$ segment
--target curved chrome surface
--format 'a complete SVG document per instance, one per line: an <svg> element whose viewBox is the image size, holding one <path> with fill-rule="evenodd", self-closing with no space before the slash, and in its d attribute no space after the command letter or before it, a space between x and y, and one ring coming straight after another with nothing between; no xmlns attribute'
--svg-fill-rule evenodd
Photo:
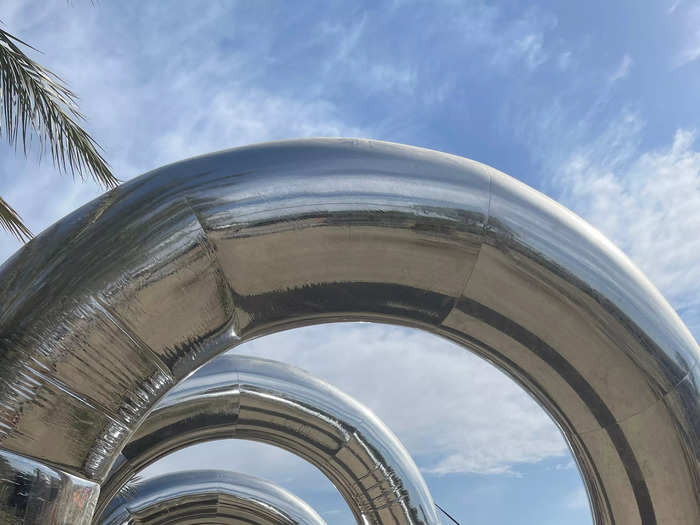
<svg viewBox="0 0 700 525"><path fill-rule="evenodd" d="M47 466L39 462L4 450L0 457L0 525L21 525L27 523L62 523L76 525L88 525L98 500L99 485Z"/></svg>
<svg viewBox="0 0 700 525"><path fill-rule="evenodd" d="M325 525L325 521L305 502L287 491L265 480L242 474L218 470L197 470L165 474L131 486L128 491L114 500L99 523L105 525L194 525L198 524L233 525L247 524L266 525Z"/></svg>
<svg viewBox="0 0 700 525"><path fill-rule="evenodd" d="M597 523L700 523L700 411L699 402L700 349L670 306L625 256L585 222L546 197L492 168L458 157L427 150L365 140L319 139L254 145L194 158L152 171L109 192L59 221L17 252L0 270L0 447L93 481L101 481L147 411L172 385L219 352L253 337L300 325L343 320L364 320L401 323L441 334L488 358L531 392L558 422L572 447L586 483Z"/></svg>
<svg viewBox="0 0 700 525"><path fill-rule="evenodd" d="M103 485L96 515L134 474L170 452L203 441L226 438L250 439L281 447L307 460L326 474L346 500L359 525L432 525L440 523L430 494L418 469L408 453L393 433L368 409L336 388L304 371L279 362L245 356L224 355L215 359L172 390L160 401L126 446Z"/></svg>

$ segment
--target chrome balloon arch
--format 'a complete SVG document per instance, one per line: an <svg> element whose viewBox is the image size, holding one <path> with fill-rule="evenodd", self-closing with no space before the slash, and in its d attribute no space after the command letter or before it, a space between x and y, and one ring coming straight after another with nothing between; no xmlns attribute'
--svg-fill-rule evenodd
<svg viewBox="0 0 700 525"><path fill-rule="evenodd" d="M358 524L406 525L413 524L439 525L436 508L426 484L411 457L395 435L368 409L344 393L304 371L276 361L229 354L214 359L171 390L160 400L124 448L102 485L93 523L102 523L103 510L130 481L152 463L169 453L197 443L228 438L251 440L277 446L293 453L317 467L333 484L344 498Z"/></svg>
<svg viewBox="0 0 700 525"><path fill-rule="evenodd" d="M194 471L174 472L151 478L133 488L124 499L118 497L112 500L104 518L100 523L104 525L197 525L239 525L243 524L268 525L327 525L307 503L285 490L259 478L224 470L196 470Z"/></svg>
<svg viewBox="0 0 700 525"><path fill-rule="evenodd" d="M586 485L596 524L700 524L700 349L671 307L626 257L586 223L556 203L495 169L460 157L399 145L366 140L316 139L263 144L206 155L157 169L120 186L65 217L17 252L0 270L0 514L11 523L90 523L100 488L117 458L158 400L174 385L217 354L255 337L308 324L356 320L403 324L441 335L488 359L524 387L555 419L570 445Z"/></svg>

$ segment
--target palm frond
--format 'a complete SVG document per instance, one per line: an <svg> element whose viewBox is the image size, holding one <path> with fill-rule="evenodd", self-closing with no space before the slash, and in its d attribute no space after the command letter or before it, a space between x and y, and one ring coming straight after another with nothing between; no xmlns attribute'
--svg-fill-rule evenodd
<svg viewBox="0 0 700 525"><path fill-rule="evenodd" d="M17 213L5 200L0 197L0 227L8 231L21 241L27 240L32 237L32 233L23 223L20 217Z"/></svg>
<svg viewBox="0 0 700 525"><path fill-rule="evenodd" d="M77 174L83 178L88 174L106 187L115 187L119 181L111 172L107 163L98 150L99 146L77 122L85 118L78 112L76 95L70 91L60 78L28 57L19 46L32 47L19 39L0 29L0 94L3 114L0 120L0 131L6 135L10 143L14 145L21 139L26 154L29 144L29 133L33 130L39 138L42 149L49 147L54 162L61 171Z"/></svg>
<svg viewBox="0 0 700 525"><path fill-rule="evenodd" d="M54 164L60 171L78 175L82 179L89 176L108 188L115 186L120 182L113 174L99 150L99 146L77 122L85 119L77 108L77 96L69 90L60 78L31 59L23 52L20 46L34 49L23 41L0 29L0 130L0 134L4 134L11 145L15 146L21 141L25 156L31 146L32 135L38 136L41 151L50 150ZM21 238L31 235L14 210L2 201L0 226Z"/></svg>

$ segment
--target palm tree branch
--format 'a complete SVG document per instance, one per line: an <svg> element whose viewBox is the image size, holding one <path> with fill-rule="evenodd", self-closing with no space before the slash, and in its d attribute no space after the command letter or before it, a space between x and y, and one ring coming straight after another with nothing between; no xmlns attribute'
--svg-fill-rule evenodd
<svg viewBox="0 0 700 525"><path fill-rule="evenodd" d="M88 174L98 182L108 187L115 187L119 181L111 172L106 161L99 151L99 146L77 122L84 119L77 108L77 96L67 88L60 78L29 58L19 46L31 47L15 37L0 29L0 96L2 104L2 115L0 119L0 130L14 147L21 140L25 155L30 147L32 131L38 136L42 150L49 148L54 164L62 171L77 174L83 179Z"/></svg>
<svg viewBox="0 0 700 525"><path fill-rule="evenodd" d="M28 239L32 237L32 233L23 223L19 215L5 200L0 197L0 227L10 232L20 241Z"/></svg>

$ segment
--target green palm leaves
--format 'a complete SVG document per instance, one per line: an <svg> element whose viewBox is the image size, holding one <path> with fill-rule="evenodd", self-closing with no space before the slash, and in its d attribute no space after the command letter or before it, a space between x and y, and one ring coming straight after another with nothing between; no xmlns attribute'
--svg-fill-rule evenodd
<svg viewBox="0 0 700 525"><path fill-rule="evenodd" d="M49 150L55 166L62 172L69 172L82 178L89 176L106 187L115 187L119 182L111 172L106 161L99 152L99 146L78 123L85 118L78 112L76 95L68 89L60 78L29 58L22 50L22 46L32 47L0 29L0 96L1 102L0 133L4 134L11 145L16 146L21 141L25 156L31 144L32 137L37 137L42 151ZM15 210L0 197L0 227L22 240L30 238L31 233Z"/></svg>

